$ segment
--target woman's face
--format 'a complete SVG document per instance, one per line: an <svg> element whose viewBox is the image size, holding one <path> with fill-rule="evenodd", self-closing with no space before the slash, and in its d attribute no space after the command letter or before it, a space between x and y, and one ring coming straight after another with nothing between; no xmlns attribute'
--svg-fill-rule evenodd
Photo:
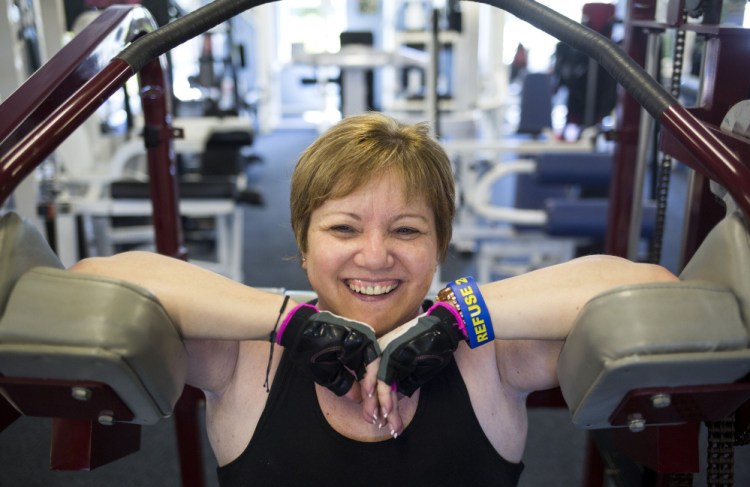
<svg viewBox="0 0 750 487"><path fill-rule="evenodd" d="M372 180L348 196L327 201L312 213L308 237L308 252L304 257L303 266L313 289L318 293L318 307L345 317L370 324L379 335L412 319L421 312L421 304L429 290L438 261L437 238L433 213L423 197L414 197L408 202L399 178L391 173Z"/></svg>

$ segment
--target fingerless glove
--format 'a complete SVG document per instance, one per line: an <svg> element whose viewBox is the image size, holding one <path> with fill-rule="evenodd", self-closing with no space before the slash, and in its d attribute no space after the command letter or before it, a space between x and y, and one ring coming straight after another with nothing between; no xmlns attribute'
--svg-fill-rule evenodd
<svg viewBox="0 0 750 487"><path fill-rule="evenodd" d="M448 364L459 343L467 339L463 321L454 308L444 302L438 302L424 314L390 332L381 338L380 342L383 352L378 372L379 379L390 385L395 385L397 391L408 396L412 395L416 389L431 379Z"/></svg>
<svg viewBox="0 0 750 487"><path fill-rule="evenodd" d="M354 380L353 372L359 381L364 377L366 366L380 356L380 349L373 329L368 324L347 319L326 311L321 311L311 304L301 304L291 310L287 315L276 336L276 342L287 349L295 361L302 364L312 375L315 382L329 389L339 396L346 394L352 387Z"/></svg>

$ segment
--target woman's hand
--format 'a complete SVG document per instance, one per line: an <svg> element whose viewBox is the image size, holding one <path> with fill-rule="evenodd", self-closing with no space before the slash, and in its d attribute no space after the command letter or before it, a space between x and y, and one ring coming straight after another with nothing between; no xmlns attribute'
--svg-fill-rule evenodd
<svg viewBox="0 0 750 487"><path fill-rule="evenodd" d="M288 349L293 359L305 365L312 375L315 382L327 388L336 394L362 404L363 420L380 428L386 428L395 439L403 430L403 422L398 409L398 396L409 396L446 366L459 343L466 338L463 322L452 307L439 302L424 314L377 339L372 328L364 323L347 319L318 309L310 304L300 305L290 311L282 324L276 337L277 343Z"/></svg>
<svg viewBox="0 0 750 487"><path fill-rule="evenodd" d="M294 359L305 366L312 375L315 382L327 388L339 396L345 396L355 399L362 396L362 392L354 377L360 380L365 378L367 366L375 361L380 354L380 349L373 329L365 323L346 319L326 311L319 311L314 305L305 304L292 308L283 322L276 337L276 342L286 348Z"/></svg>
<svg viewBox="0 0 750 487"><path fill-rule="evenodd" d="M328 312L321 312L314 305L302 304L292 309L287 315L276 336L276 342L287 349L295 361L304 365L311 374L315 382L329 389L337 395L362 404L363 420L380 428L388 427L394 437L402 430L403 425L397 411L394 392L394 399L388 398L388 409L383 409L379 402L380 394L377 377L379 364L380 349L373 329L367 324L343 318Z"/></svg>
<svg viewBox="0 0 750 487"><path fill-rule="evenodd" d="M462 320L454 308L444 303L437 303L424 314L384 335L378 341L383 352L378 362L377 385L377 398L381 420L386 421L394 438L403 431L403 422L398 411L398 403L399 395L411 396L416 390L435 376L448 364L459 343L466 340L466 334Z"/></svg>
<svg viewBox="0 0 750 487"><path fill-rule="evenodd" d="M391 386L399 393L410 396L422 385L427 382L448 364L459 343L466 340L466 333L463 321L453 307L439 301L424 314L386 334L378 340L383 351L378 372L378 379Z"/></svg>

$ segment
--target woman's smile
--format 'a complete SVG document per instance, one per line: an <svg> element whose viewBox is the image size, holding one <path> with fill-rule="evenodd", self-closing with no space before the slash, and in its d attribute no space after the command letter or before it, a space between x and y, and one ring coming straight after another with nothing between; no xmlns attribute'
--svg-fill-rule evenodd
<svg viewBox="0 0 750 487"><path fill-rule="evenodd" d="M387 281L368 282L368 281L356 279L346 279L345 284L356 294L368 297L378 297L390 294L393 291L397 288L399 284L397 280Z"/></svg>

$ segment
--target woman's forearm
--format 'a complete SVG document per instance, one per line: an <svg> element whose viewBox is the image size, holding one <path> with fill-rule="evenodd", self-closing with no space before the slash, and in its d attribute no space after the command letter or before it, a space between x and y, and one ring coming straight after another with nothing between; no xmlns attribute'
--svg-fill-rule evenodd
<svg viewBox="0 0 750 487"><path fill-rule="evenodd" d="M184 261L153 253L136 251L123 253L110 257L85 259L70 267L71 271L119 279L138 285L152 292L159 300L185 339L267 340L274 324L278 318L283 296L254 289ZM289 302L286 310L291 309L296 303Z"/></svg>
<svg viewBox="0 0 750 487"><path fill-rule="evenodd" d="M496 339L541 339L562 340L566 338L582 306L596 295L612 288L622 285L652 282L674 281L678 278L661 266L635 263L618 257L600 255L579 258L565 263L544 268L528 273L481 286L481 292L491 315Z"/></svg>

